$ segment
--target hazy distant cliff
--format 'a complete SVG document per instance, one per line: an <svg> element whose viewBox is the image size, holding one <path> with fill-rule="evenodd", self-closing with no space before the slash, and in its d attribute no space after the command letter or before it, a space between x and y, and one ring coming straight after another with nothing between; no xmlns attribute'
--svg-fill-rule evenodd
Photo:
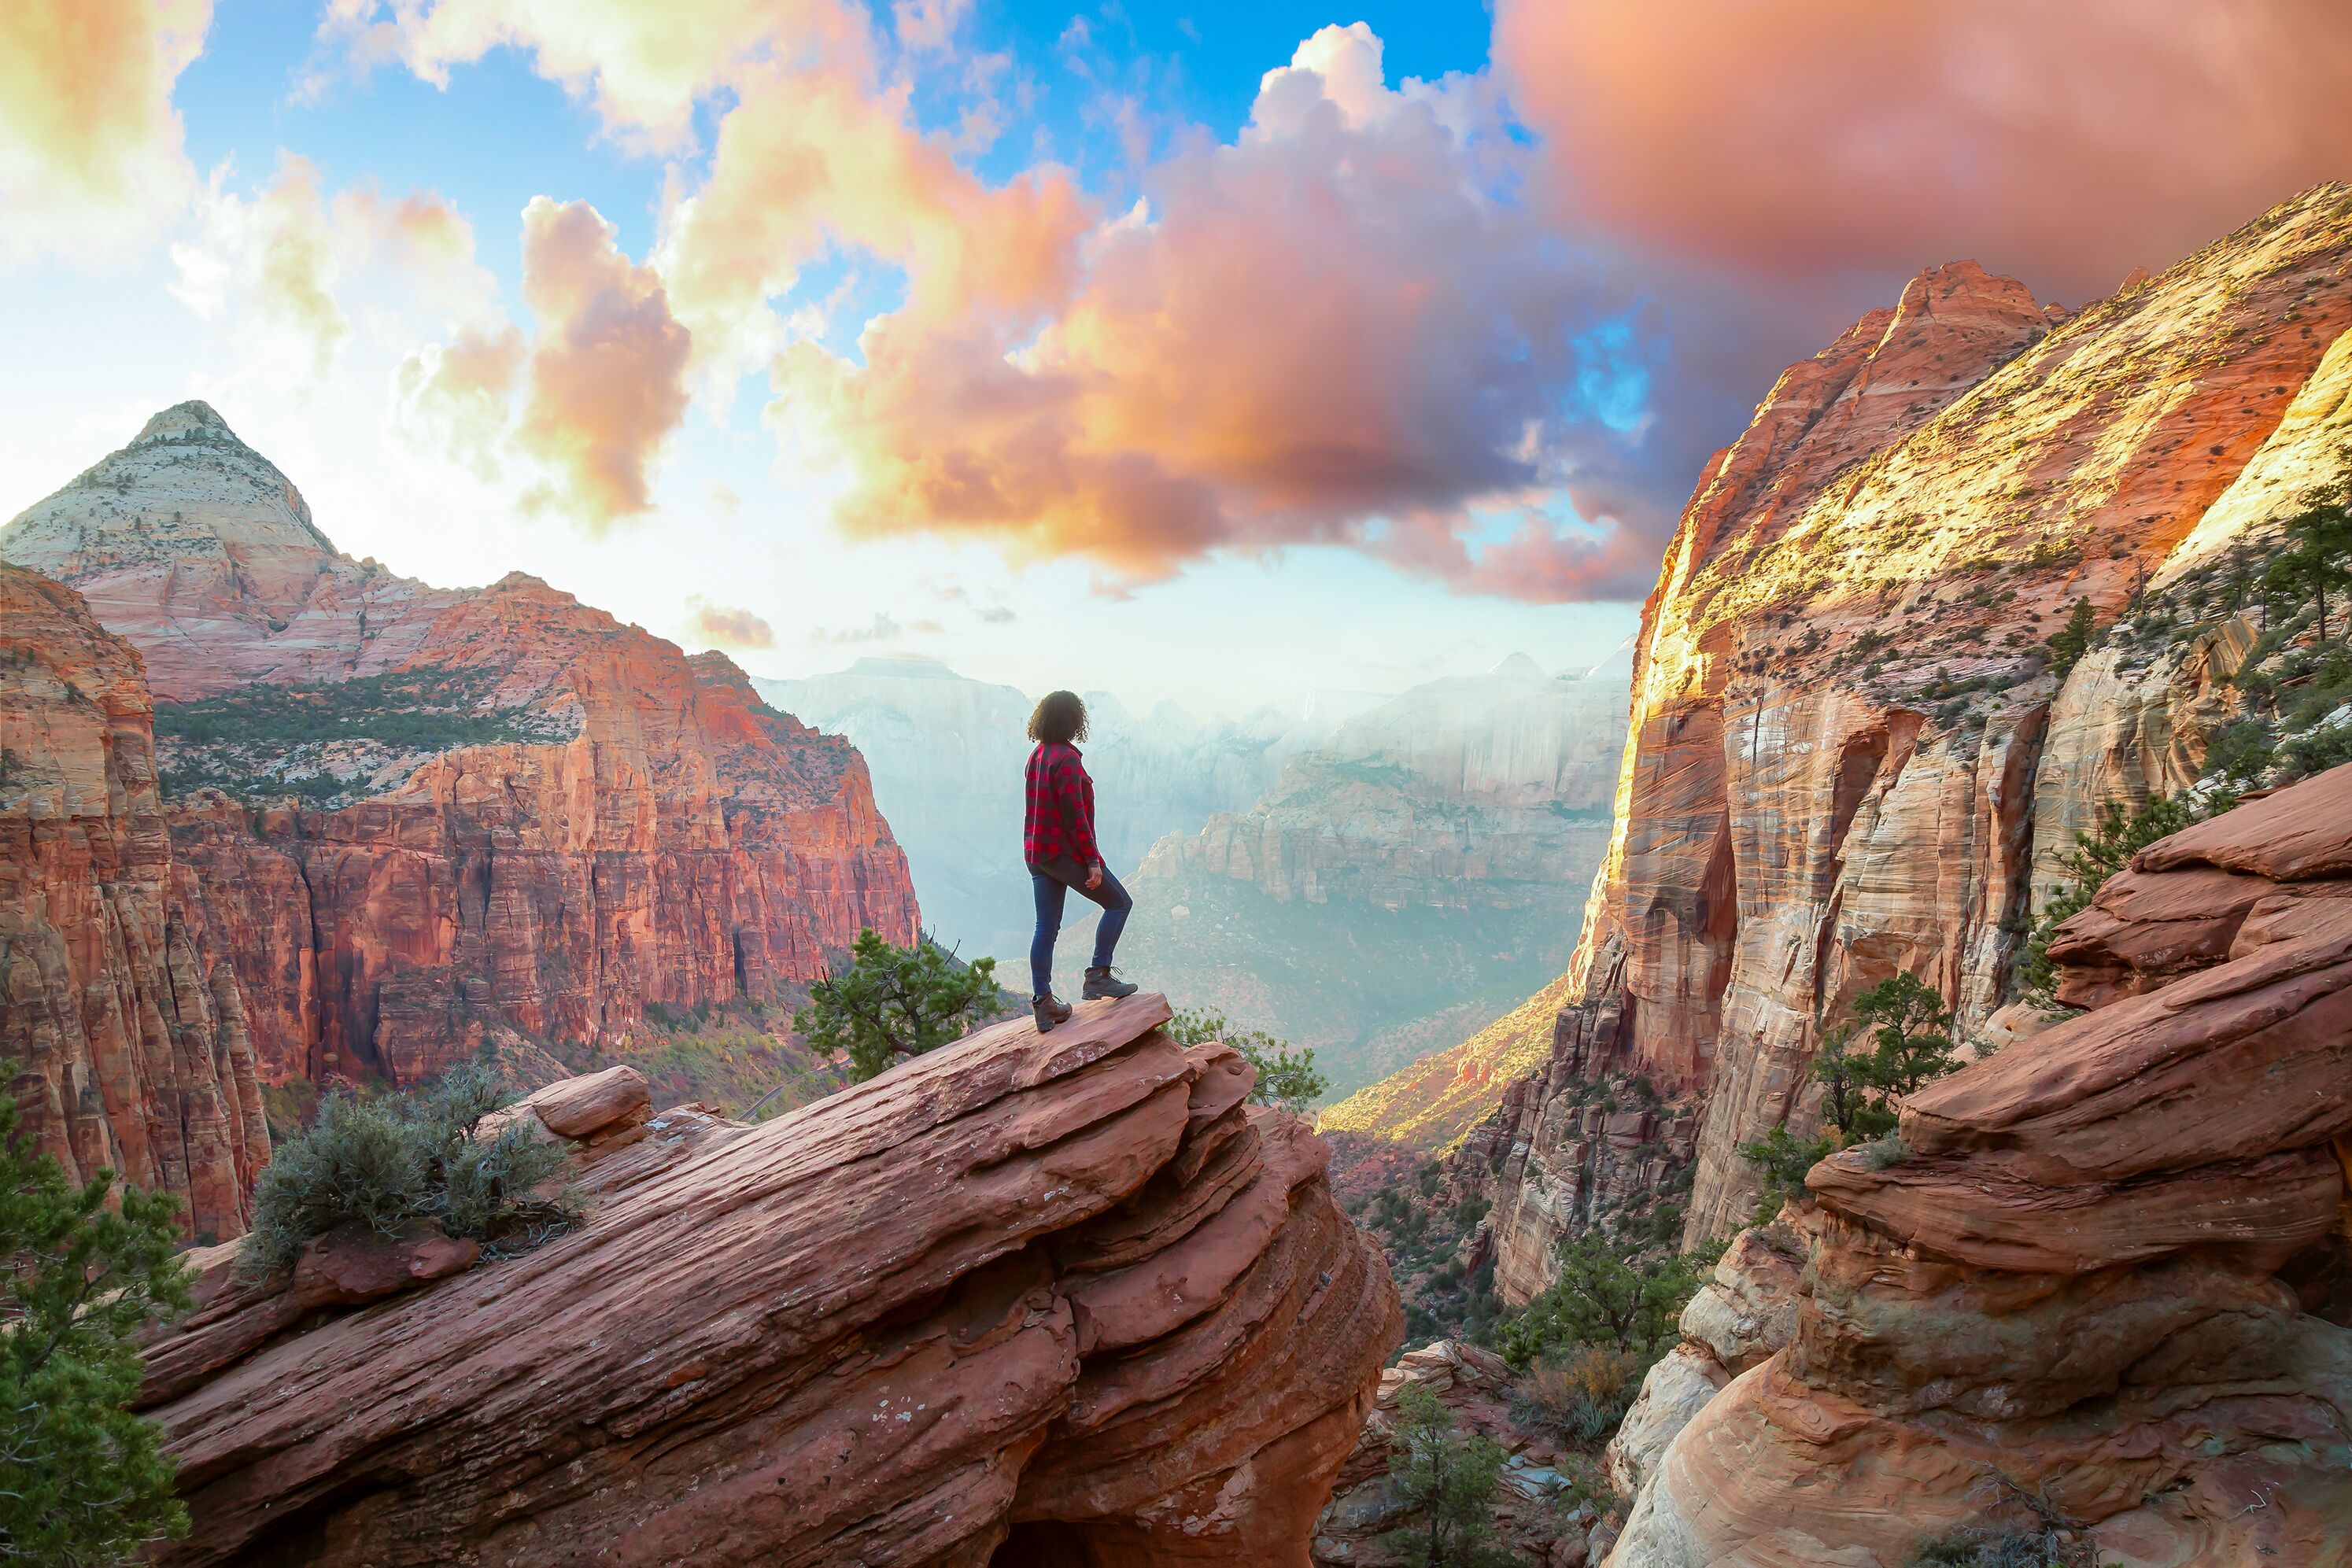
<svg viewBox="0 0 2352 1568"><path fill-rule="evenodd" d="M64 595L51 632L16 633L21 658L50 665L102 622L150 663L161 815L119 786L152 880L189 890L171 912L223 1020L239 1013L261 1083L373 1075L409 1083L496 1038L613 1047L626 1041L650 1003L791 999L867 925L908 940L918 921L911 886L854 748L766 707L723 657L696 658L520 573L482 591L436 591L334 553L290 485L205 404L159 413L135 441L0 531L0 557L70 583L81 597L11 572L12 592L28 603ZM74 771L62 749L80 719L78 682L19 682L11 771L36 779ZM0 918L57 920L72 867L48 860L0 894ZM100 1080L106 1115L123 1128L158 1114L151 1091L121 1072ZM45 1034L19 1060L51 1085L77 1085L73 1040ZM50 994L101 981L18 956L8 983ZM45 832L46 792L5 789L0 812ZM133 660L124 678L137 685L137 742L147 742L146 687ZM237 1158L234 1138L214 1138L211 1163Z"/></svg>
<svg viewBox="0 0 2352 1568"><path fill-rule="evenodd" d="M1214 816L1199 832L1161 841L1135 879L1141 900L1130 931L1131 961L1180 998L1209 1003L1317 1049L1339 1094L1498 1013L1564 963L1574 943L1575 916L1606 842L1609 790L1625 727L1627 662L1622 655L1578 678L1552 677L1521 655L1484 675L1428 682L1347 720L1324 745L1294 758L1272 789L1248 810Z"/></svg>

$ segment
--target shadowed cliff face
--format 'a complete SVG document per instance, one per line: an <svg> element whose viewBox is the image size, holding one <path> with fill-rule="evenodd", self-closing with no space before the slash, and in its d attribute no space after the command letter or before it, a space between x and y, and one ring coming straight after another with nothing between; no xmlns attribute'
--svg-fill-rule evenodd
<svg viewBox="0 0 2352 1568"><path fill-rule="evenodd" d="M1500 1120L1473 1141L1496 1168L1498 1277L1515 1300L1541 1288L1554 1242L1593 1215L1571 1119L1545 1116L1551 1094L1601 1072L1637 1073L1700 1114L1688 1236L1727 1235L1754 1208L1754 1173L1736 1150L1785 1120L1813 1116L1803 1068L1855 994L1897 970L1925 977L1956 1009L1963 1035L1982 1031L2000 1006L2023 922L2046 896L2056 858L2106 799L2139 800L2195 783L2208 741L2238 704L2228 684L2254 632L2227 615L2084 658L2062 685L2048 671L2046 643L2084 599L2102 627L2240 542L2258 548L2304 495L2352 471L2352 192L2334 185L2305 194L2154 278L2071 315L1966 262L1936 269L1775 385L1740 440L1707 464L1644 612L1613 840L1594 892L1550 1056Z"/></svg>
<svg viewBox="0 0 2352 1568"><path fill-rule="evenodd" d="M200 984L224 988L261 1084L369 1076L411 1084L494 1041L625 1049L650 1005L793 1001L866 925L905 943L919 925L907 871L854 747L767 707L723 656L697 657L519 573L480 591L435 591L333 553L289 484L200 403L160 413L138 440L0 531L0 554L88 589L89 601L12 570L13 592L55 608L22 642L36 663L70 643L110 648L146 793L116 790L154 879L187 888L173 914ZM83 716L63 689L33 682L16 695L33 707L11 749L50 769ZM117 1121L157 1115L151 1091L125 1078L109 1105ZM14 889L15 906L37 911L61 896L47 870ZM189 1134L212 1150L191 1166L255 1165L233 1138ZM56 1050L27 1064L61 1095L77 1082ZM141 656L169 700L149 705Z"/></svg>

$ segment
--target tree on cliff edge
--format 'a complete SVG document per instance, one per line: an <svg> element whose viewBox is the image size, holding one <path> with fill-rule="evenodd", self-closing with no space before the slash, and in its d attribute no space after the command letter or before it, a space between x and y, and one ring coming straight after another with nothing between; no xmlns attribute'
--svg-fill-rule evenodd
<svg viewBox="0 0 2352 1568"><path fill-rule="evenodd" d="M1006 1010L990 956L965 965L925 936L911 948L897 948L870 929L862 930L853 948L850 967L811 988L811 1004L796 1012L793 1027L819 1053L847 1052L852 1082L866 1082L902 1061L956 1040L976 1025Z"/></svg>
<svg viewBox="0 0 2352 1568"><path fill-rule="evenodd" d="M54 1159L32 1154L18 1139L19 1109L13 1095L0 1093L0 1561L90 1565L127 1561L144 1542L185 1533L189 1521L173 1491L174 1465L159 1452L157 1427L127 1410L142 1378L135 1336L151 1321L186 1310L192 1302L184 1270L177 1258L176 1199L115 1185L114 1173L102 1169L79 1188L68 1182Z"/></svg>

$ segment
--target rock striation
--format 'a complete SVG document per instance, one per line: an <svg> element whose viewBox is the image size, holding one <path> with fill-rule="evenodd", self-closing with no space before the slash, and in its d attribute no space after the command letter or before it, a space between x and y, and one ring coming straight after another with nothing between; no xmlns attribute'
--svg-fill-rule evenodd
<svg viewBox="0 0 2352 1568"><path fill-rule="evenodd" d="M225 1080L236 1060L263 1085L369 1079L411 1084L498 1040L625 1051L651 1005L793 1001L865 927L911 941L919 919L907 871L855 748L764 706L740 671L715 653L696 657L521 573L478 591L436 591L336 553L289 482L201 402L160 413L134 441L0 530L0 556L68 584L136 656L116 660L125 723L138 727L143 795L116 799L137 820L152 875L184 890L165 926L186 955L179 1013L190 1016L205 988L237 1043L213 1051ZM78 715L61 706L9 742L27 777L48 777ZM115 1077L115 1118L213 1121L208 1105L145 1107L142 1097L168 1079L153 1049L146 1080ZM9 627L37 663L68 658L47 629ZM20 882L17 902L35 907L66 896L42 869ZM236 1235L233 1203L205 1203L197 1229ZM47 1045L34 1069L59 1086L74 1080ZM262 1153L194 1162L249 1175ZM66 813L102 809L91 783Z"/></svg>
<svg viewBox="0 0 2352 1568"><path fill-rule="evenodd" d="M1958 1527L2057 1523L2124 1568L2213 1568L2249 1563L2336 1563L2352 1552L2352 1240L2346 1178L2352 1166L2352 768L2338 768L2157 843L2062 928L2066 981L2103 1005L1921 1090L1904 1105L1895 1153L1845 1150L1808 1176L1818 1205L1796 1217L1811 1248L1791 1341L1706 1404L1663 1451L1612 1560L1617 1568L1682 1568L1723 1562L1901 1564L1919 1540Z"/></svg>
<svg viewBox="0 0 2352 1568"><path fill-rule="evenodd" d="M240 1235L248 1223L251 1184L270 1153L255 1045L231 951L215 937L202 914L206 889L190 866L175 859L156 781L150 700L135 650L98 625L75 592L36 574L0 564L0 1056L25 1114L24 1134L78 1182L106 1167L142 1187L179 1195L190 1235L215 1238Z"/></svg>
<svg viewBox="0 0 2352 1568"><path fill-rule="evenodd" d="M393 1285L370 1306L232 1338L220 1325L267 1304L220 1298L150 1350L150 1414L163 1425L194 1526L159 1563L572 1563L969 1565L1249 1563L1305 1568L1313 1522L1362 1424L1402 1325L1394 1290L1376 1254L1329 1201L1321 1144L1297 1121L1246 1103L1253 1071L1225 1046L1178 1047L1160 1030L1166 1002L1145 994L1093 1005L1046 1038L1024 1022L1000 1025L779 1120L750 1127L691 1108L652 1115L582 1166L593 1208L580 1228L520 1257L432 1280L384 1267L367 1276ZM553 1086L532 1109L551 1130L629 1113L617 1089Z"/></svg>
<svg viewBox="0 0 2352 1568"><path fill-rule="evenodd" d="M2352 189L2309 191L2154 277L2071 314L1968 262L1935 268L1776 384L1738 441L1706 464L1643 613L1612 841L1595 886L1549 1055L1477 1139L1481 1156L1523 1155L1509 1180L1489 1180L1497 1232L1522 1238L1505 1291L1516 1301L1544 1284L1557 1240L1611 1212L1555 1202L1572 1184L1551 1101L1590 1096L1603 1078L1642 1079L1696 1120L1685 1239L1727 1236L1755 1208L1756 1173L1737 1151L1785 1122L1808 1131L1817 1113L1804 1068L1859 992L1900 970L1941 991L1966 1035L2011 1036L1997 1024L2023 925L2048 897L2058 858L2108 799L2134 801L2195 785L2210 742L2241 701L2230 680L2257 639L2259 615L2147 610L2239 546L2259 552L2305 495L2352 475ZM2058 678L2048 641L2085 601L2105 642ZM2121 981L2084 970L2084 997Z"/></svg>

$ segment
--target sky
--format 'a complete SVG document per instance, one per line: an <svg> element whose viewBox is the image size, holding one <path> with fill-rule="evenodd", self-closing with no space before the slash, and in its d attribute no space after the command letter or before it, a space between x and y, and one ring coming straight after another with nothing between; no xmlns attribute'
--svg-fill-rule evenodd
<svg viewBox="0 0 2352 1568"><path fill-rule="evenodd" d="M1554 670L1595 664L1627 637L1705 457L1735 437L1776 376L1934 264L1970 256L2071 306L2110 293L2135 265L2158 269L2308 184L2352 175L2352 7L2336 0L1648 0L1034 4L971 0L11 0L0 8L0 507L5 517L57 488L172 402L202 396L296 481L341 549L445 586L527 571L693 649L722 647L757 675L809 675L869 654L937 656L973 677L1233 712L1326 688L1390 691L1527 653Z"/></svg>

